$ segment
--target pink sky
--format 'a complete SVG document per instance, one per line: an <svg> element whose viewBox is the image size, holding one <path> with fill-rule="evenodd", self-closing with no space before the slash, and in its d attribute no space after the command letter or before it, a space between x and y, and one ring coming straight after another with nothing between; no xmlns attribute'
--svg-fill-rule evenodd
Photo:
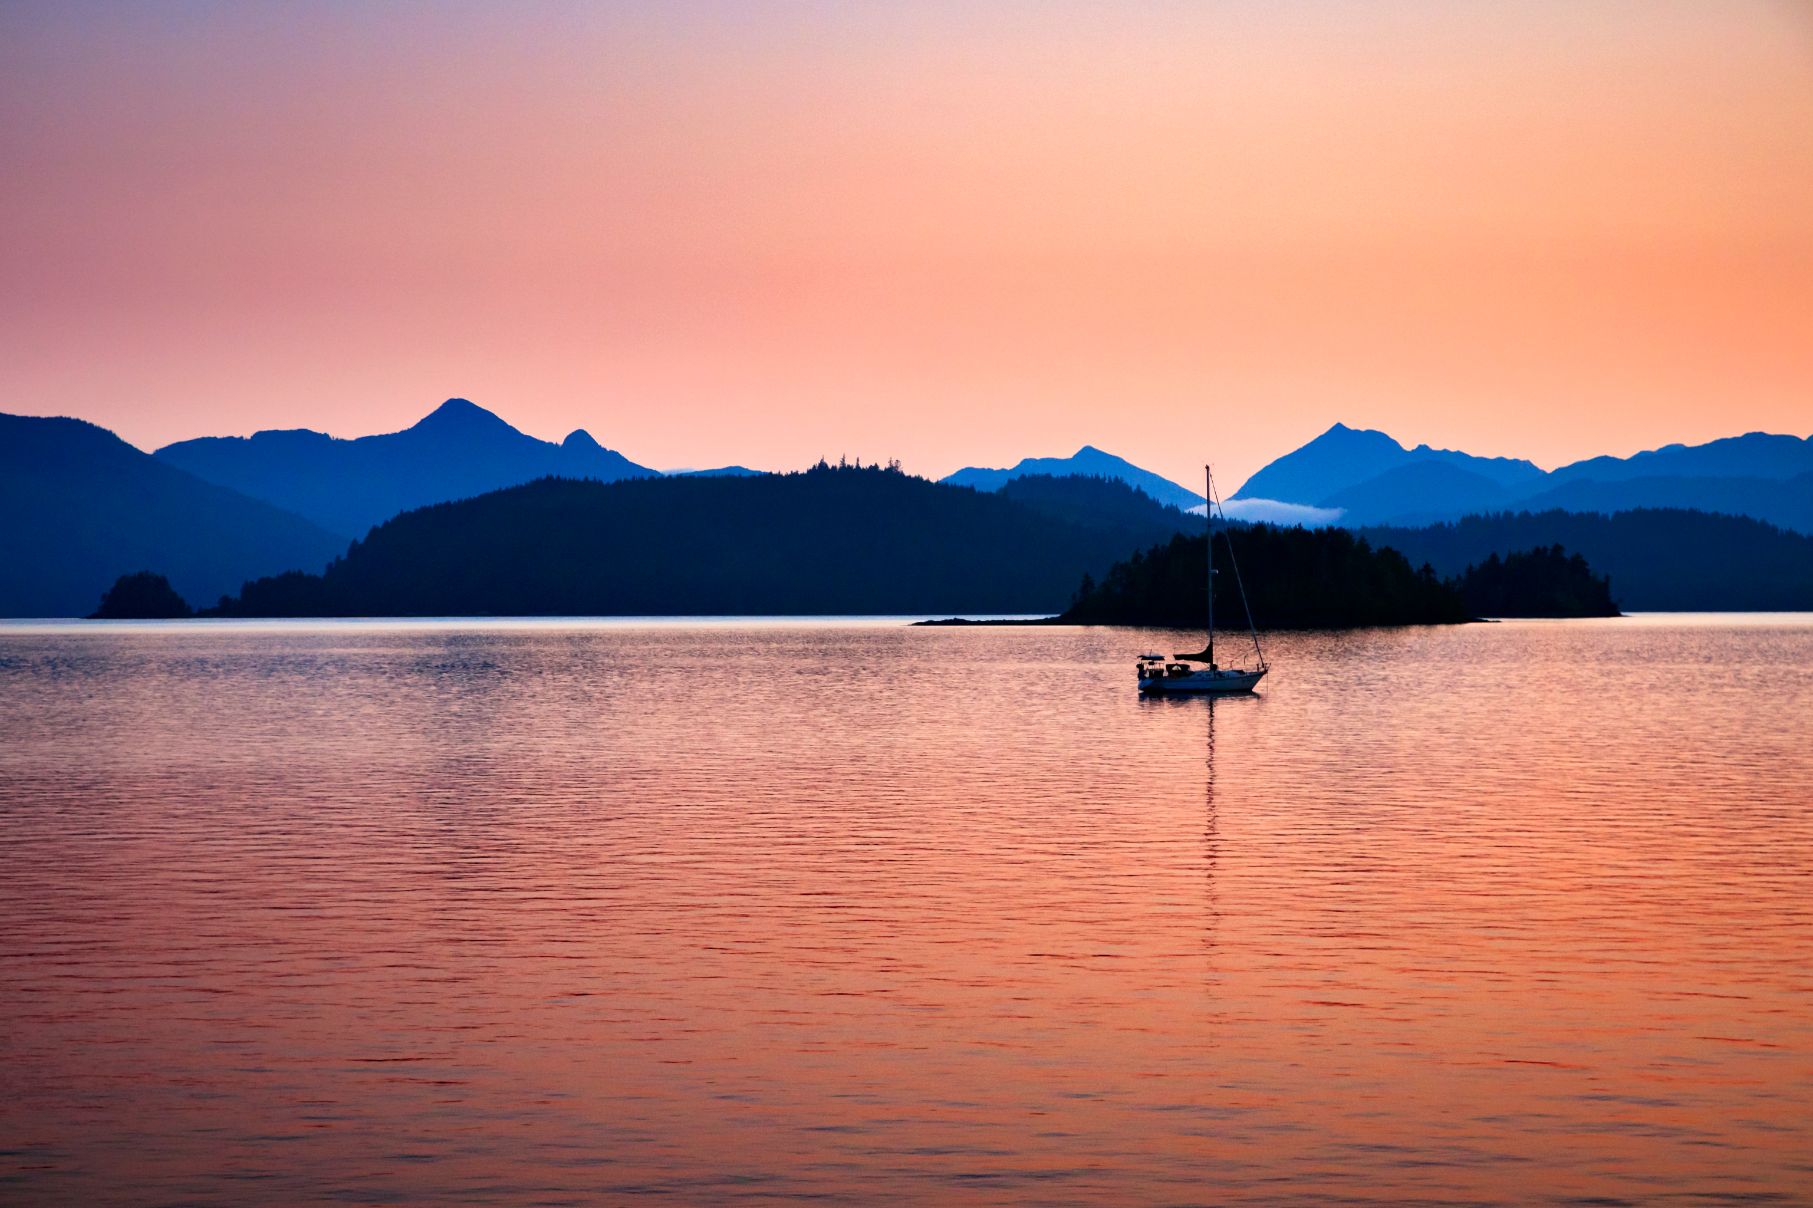
<svg viewBox="0 0 1813 1208"><path fill-rule="evenodd" d="M303 425L349 436L404 427L449 395L464 395L544 438L581 426L645 465L796 467L821 455L889 458L927 475L1096 444L1190 484L1206 455L1230 484L1336 421L1543 464L1753 430L1813 432L1813 18L1796 2L1495 3L936 4L384 5L119 5L12 1L0 21L0 411L88 417L145 448L190 436Z"/></svg>

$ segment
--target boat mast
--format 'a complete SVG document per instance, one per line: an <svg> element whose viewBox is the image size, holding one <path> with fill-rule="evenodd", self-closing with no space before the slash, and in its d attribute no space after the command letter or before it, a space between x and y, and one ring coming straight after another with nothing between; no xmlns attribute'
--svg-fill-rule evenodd
<svg viewBox="0 0 1813 1208"><path fill-rule="evenodd" d="M1207 644L1206 651L1210 665L1214 666L1214 587L1215 575L1213 555L1213 501L1212 474L1209 466L1205 463L1205 524L1208 597L1207 618Z"/></svg>

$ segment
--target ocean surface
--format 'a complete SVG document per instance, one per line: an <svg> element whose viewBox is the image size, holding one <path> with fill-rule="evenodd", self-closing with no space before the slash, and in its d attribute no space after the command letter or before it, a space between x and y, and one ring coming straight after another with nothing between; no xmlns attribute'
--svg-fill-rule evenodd
<svg viewBox="0 0 1813 1208"><path fill-rule="evenodd" d="M1198 638L1108 629L926 629L890 621L0 624L0 1201L8 1204L414 1202L935 1203L1813 1203L1813 616L1648 617L1275 636L1271 675L1255 699L1140 700L1133 658Z"/></svg>

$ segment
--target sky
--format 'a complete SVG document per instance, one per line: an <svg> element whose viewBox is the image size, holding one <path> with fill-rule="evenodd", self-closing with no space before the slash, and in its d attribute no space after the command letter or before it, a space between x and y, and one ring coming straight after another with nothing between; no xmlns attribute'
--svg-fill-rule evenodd
<svg viewBox="0 0 1813 1208"><path fill-rule="evenodd" d="M822 456L894 459L927 476L1097 445L1191 485L1206 458L1232 483L1336 422L1543 465L1755 430L1813 433L1813 7L1797 0L1461 2L1298 0L1084 3L232 4L0 3L0 411L89 418L145 449L192 436L305 426L350 436L406 427L448 396L464 396L551 440L579 426L645 465L793 468Z"/></svg>

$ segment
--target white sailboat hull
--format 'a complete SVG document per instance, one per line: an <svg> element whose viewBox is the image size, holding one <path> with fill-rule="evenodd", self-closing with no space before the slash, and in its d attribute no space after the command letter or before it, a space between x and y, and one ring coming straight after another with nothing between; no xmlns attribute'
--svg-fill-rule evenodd
<svg viewBox="0 0 1813 1208"><path fill-rule="evenodd" d="M1252 671L1233 669L1210 670L1206 668L1182 675L1173 674L1142 679L1139 686L1142 692L1150 694L1169 694L1242 693L1252 691L1267 672L1263 669Z"/></svg>

